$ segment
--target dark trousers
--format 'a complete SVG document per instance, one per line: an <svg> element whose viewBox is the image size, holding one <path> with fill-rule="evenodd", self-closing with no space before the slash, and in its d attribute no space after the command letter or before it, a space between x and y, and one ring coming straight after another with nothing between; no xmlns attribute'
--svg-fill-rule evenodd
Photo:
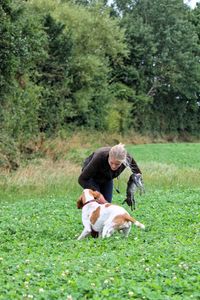
<svg viewBox="0 0 200 300"><path fill-rule="evenodd" d="M102 194L103 194L104 198L110 203L112 202L113 186L113 180L108 181L104 183L97 183L94 179L90 179L90 182L96 189L98 191Z"/></svg>

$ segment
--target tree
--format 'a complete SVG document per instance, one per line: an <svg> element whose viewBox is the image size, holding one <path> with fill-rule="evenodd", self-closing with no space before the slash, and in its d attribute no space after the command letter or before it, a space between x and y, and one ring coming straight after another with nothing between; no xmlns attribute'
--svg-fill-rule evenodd
<svg viewBox="0 0 200 300"><path fill-rule="evenodd" d="M1 100L0 107L1 127L6 133L15 138L19 136L19 135L24 136L27 134L35 134L38 130L38 112L40 96L40 88L36 86L32 80L35 65L41 61L45 54L45 51L43 47L45 44L45 37L38 21L38 20L31 15L27 15L23 3L22 4L18 1L13 2L9 0L2 0L0 6L0 15L1 13L0 24L1 37L0 46L0 98Z"/></svg>
<svg viewBox="0 0 200 300"><path fill-rule="evenodd" d="M53 133L64 126L65 119L69 114L69 110L71 110L70 103L68 99L71 93L70 86L70 65L72 46L72 42L70 34L65 28L65 24L55 20L49 13L43 17L43 22L44 30L47 36L47 57L39 64L37 66L38 75L37 80L37 84L42 87L42 95L41 104L39 112L39 123L40 131L44 131L49 133Z"/></svg>
<svg viewBox="0 0 200 300"><path fill-rule="evenodd" d="M109 9L100 4L93 4L89 6L78 5L62 2L58 5L55 5L55 1L35 1L30 6L32 11L39 11L46 21L44 25L48 38L49 43L48 50L48 59L41 66L39 72L41 75L39 82L45 89L41 115L42 130L50 129L55 132L61 127L78 126L82 126L99 129L105 128L108 104L113 97L109 82L111 65L127 53L124 41L124 32L119 28L117 20L111 19L109 15ZM56 78L58 69L61 76ZM50 16L46 17L47 9Z"/></svg>
<svg viewBox="0 0 200 300"><path fill-rule="evenodd" d="M137 120L138 128L146 129L163 132L182 130L191 130L187 116L191 110L194 115L197 108L197 93L200 82L199 71L199 50L198 39L193 26L188 21L188 9L181 0L154 0L150 1L144 0L138 1L116 1L118 13L122 16L121 24L126 29L126 39L128 43L130 51L129 59L125 62L126 67L121 79L136 90L136 97L133 97L131 101L136 102L138 98L145 99L144 95L153 99L144 106L140 100L133 113Z"/></svg>

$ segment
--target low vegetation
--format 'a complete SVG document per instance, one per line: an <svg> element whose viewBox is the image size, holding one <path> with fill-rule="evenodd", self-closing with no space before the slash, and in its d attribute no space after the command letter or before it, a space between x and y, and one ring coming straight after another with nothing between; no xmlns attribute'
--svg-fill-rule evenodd
<svg viewBox="0 0 200 300"><path fill-rule="evenodd" d="M200 144L162 144L128 145L127 149L135 157L142 169L146 190L145 195L136 194L137 204L137 210L132 212L127 208L137 219L146 225L146 230L142 231L133 226L128 239L123 238L119 233L106 240L88 238L80 242L76 240L82 229L81 212L76 207L76 201L82 191L77 182L77 177L80 171L79 157L84 157L91 148L77 146L66 153L68 157L59 160L35 158L32 163L21 167L15 172L0 178L1 188L0 234L1 238L0 253L0 299L125 299L176 300L199 299L200 262L199 257L199 228L200 158L198 154L200 150ZM114 194L113 202L120 204L124 198L126 182L130 172L126 171L119 181L120 194Z"/></svg>

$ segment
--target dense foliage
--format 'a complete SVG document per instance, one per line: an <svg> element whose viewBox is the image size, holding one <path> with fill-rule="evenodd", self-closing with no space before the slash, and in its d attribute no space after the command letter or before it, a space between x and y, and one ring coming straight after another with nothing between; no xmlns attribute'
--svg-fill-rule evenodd
<svg viewBox="0 0 200 300"><path fill-rule="evenodd" d="M93 1L69 1L45 0L24 1L0 0L0 110L1 132L15 140L29 138L42 132L51 136L62 130L80 128L125 132L131 128L141 132L151 132L160 134L177 132L181 133L198 134L200 130L200 107L199 103L200 91L200 41L200 6L193 10L188 7L180 0L141 0L137 1L119 0L114 1L110 8L105 2Z"/></svg>

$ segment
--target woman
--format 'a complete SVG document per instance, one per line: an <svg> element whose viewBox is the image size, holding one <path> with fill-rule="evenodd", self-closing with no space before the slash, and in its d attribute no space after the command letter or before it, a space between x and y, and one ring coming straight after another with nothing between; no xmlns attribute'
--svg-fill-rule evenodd
<svg viewBox="0 0 200 300"><path fill-rule="evenodd" d="M112 147L104 147L97 150L88 157L85 161L83 167L82 172L79 177L78 181L80 185L84 188L88 188L99 191L109 203L112 201L113 187L113 179L119 176L123 172L126 167L130 167L133 174L142 174L134 159L129 155L124 147L121 143ZM133 176L131 175L128 182L127 189L127 197L126 202L129 204L130 201L128 201L131 196L130 193L130 188L134 180Z"/></svg>

